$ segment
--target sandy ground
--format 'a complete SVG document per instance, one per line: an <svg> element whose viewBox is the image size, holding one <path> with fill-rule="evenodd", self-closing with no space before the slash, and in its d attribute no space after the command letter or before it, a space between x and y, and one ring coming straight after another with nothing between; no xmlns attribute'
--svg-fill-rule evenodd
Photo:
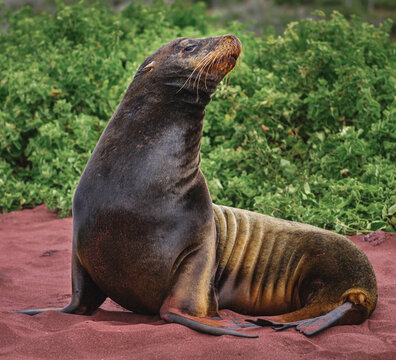
<svg viewBox="0 0 396 360"><path fill-rule="evenodd" d="M237 338L229 336L217 337L198 333L180 325L165 323L156 316L137 315L124 310L116 304L109 300L91 317L64 314L52 311L31 317L21 314L15 314L14 311L31 308L62 307L68 303L71 294L70 271L72 224L72 218L59 219L42 205L32 210L26 210L0 215L0 359L211 359L373 359L390 360L396 358L396 234L386 234L383 242L377 246L361 241L362 236L353 236L351 240L364 251L374 266L378 282L379 298L377 308L370 319L361 325L334 327L312 338L307 338L293 329L277 332L269 328L252 329L246 330L260 335L258 339ZM238 315L223 310L222 315L229 317Z"/></svg>

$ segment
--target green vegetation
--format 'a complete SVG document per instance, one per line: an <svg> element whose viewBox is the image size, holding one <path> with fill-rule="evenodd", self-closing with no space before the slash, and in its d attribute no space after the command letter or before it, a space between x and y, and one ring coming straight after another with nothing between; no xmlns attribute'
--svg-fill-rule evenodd
<svg viewBox="0 0 396 360"><path fill-rule="evenodd" d="M318 21L304 20L290 24L280 38L270 33L258 38L245 32L243 26L236 23L226 29L215 28L213 18L206 15L202 4L187 6L176 2L170 7L157 2L151 7L132 4L119 14L103 5L86 6L81 3L73 6L60 5L53 16L45 13L32 17L28 7L14 14L6 11L1 22L10 24L6 32L0 35L0 205L3 212L45 203L62 216L70 215L72 196L82 171L100 135L117 106L140 63L152 52L168 41L181 36L202 37L232 32L241 38L244 48L243 58L228 80L220 85L207 109L202 146L202 169L207 179L214 202L254 210L282 218L304 222L346 233L382 229L395 232L396 214L396 47L389 42L390 20L377 28L354 17L351 23L338 13Z"/></svg>

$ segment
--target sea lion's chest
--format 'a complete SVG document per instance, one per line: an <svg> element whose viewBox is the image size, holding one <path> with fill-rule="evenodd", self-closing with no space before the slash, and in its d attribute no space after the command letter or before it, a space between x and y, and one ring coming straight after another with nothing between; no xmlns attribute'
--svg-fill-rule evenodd
<svg viewBox="0 0 396 360"><path fill-rule="evenodd" d="M185 186L181 189L158 190L158 195L153 198L143 194L139 196L135 194L122 196L118 193L114 193L113 201L103 201L103 196L98 195L83 199L84 205L80 204L79 194L76 192L74 219L74 241L77 255L84 267L98 286L111 298L126 308L136 312L156 313L173 280L179 256L192 246L198 245L202 230L206 223L213 221L213 211L205 183L200 181L193 186ZM88 213L90 217L84 218L83 213ZM154 191L150 190L152 197Z"/></svg>

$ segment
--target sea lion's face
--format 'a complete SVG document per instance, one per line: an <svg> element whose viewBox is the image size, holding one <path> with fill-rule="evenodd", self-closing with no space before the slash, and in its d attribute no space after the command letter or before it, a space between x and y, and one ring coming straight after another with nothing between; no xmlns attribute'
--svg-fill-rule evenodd
<svg viewBox="0 0 396 360"><path fill-rule="evenodd" d="M148 79L152 78L156 83L159 79L164 84L176 86L187 89L199 89L207 92L212 93L225 75L233 69L241 52L241 43L238 38L233 35L226 35L222 36L201 39L185 38L176 39L162 47L144 61L137 72L137 76Z"/></svg>

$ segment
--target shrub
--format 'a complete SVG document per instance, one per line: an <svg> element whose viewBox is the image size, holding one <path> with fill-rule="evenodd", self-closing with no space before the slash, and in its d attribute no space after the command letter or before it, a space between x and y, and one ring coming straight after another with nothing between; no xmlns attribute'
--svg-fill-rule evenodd
<svg viewBox="0 0 396 360"><path fill-rule="evenodd" d="M221 83L207 111L202 142L202 167L215 202L249 209L288 219L305 222L346 233L379 229L392 230L396 220L395 137L396 104L394 95L396 83L396 47L389 42L390 20L378 28L354 18L351 23L338 13L320 21L304 20L290 24L282 36L267 35L258 39L246 32L241 24L233 24L227 29L216 28L212 17L206 15L202 5L183 6L177 1L170 7L156 1L152 7L132 4L119 14L103 5L86 6L82 3L72 6L60 5L54 15L42 14L32 17L28 7L16 13L6 12L2 22L10 24L6 32L0 35L0 122L1 126L0 193L2 211L8 211L44 203L63 216L70 215L72 196L80 175L103 129L117 106L140 63L154 50L174 38L182 36L200 37L232 32L241 38L244 48L243 58L227 83Z"/></svg>
<svg viewBox="0 0 396 360"><path fill-rule="evenodd" d="M287 219L307 222L346 233L359 230L394 229L396 193L395 189L396 137L395 66L395 46L389 43L390 20L378 29L354 17L350 24L340 13L334 13L329 20L314 21L309 19L290 24L282 37L244 38L245 56L238 72L233 75L230 87L220 87L209 110L204 135L208 136L203 147L203 170L207 176L214 201L255 210Z"/></svg>

